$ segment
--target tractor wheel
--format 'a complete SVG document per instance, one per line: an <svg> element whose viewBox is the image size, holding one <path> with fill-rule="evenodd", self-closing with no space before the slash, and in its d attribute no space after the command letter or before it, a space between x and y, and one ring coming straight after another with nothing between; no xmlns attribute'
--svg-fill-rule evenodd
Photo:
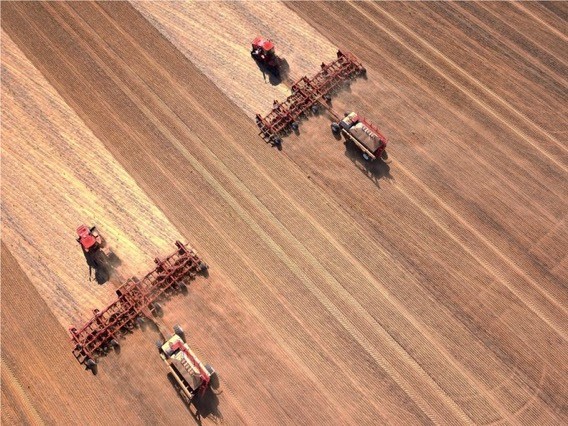
<svg viewBox="0 0 568 426"><path fill-rule="evenodd" d="M367 153L363 152L363 154L362 155L365 161L371 161L371 159Z"/></svg>
<svg viewBox="0 0 568 426"><path fill-rule="evenodd" d="M160 350L164 343L161 339L158 339L155 344L156 344L157 349Z"/></svg>
<svg viewBox="0 0 568 426"><path fill-rule="evenodd" d="M334 123L331 124L331 129L334 134L338 134L340 132L340 128L339 124L334 122Z"/></svg>

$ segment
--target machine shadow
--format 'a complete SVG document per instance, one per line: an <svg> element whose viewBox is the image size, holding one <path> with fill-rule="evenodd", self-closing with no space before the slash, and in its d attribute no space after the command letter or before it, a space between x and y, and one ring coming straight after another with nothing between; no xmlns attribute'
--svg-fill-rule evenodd
<svg viewBox="0 0 568 426"><path fill-rule="evenodd" d="M343 140L345 148L345 155L356 167L360 172L372 182L376 187L380 189L380 180L384 179L387 180L394 180L394 177L390 173L390 166L381 159L377 159L373 161L367 161L362 156L361 150L353 143L347 140Z"/></svg>
<svg viewBox="0 0 568 426"><path fill-rule="evenodd" d="M288 79L289 69L289 65L286 59L280 58L279 63L278 69L274 69L274 68L262 63L259 61L255 61L259 69L262 73L264 81L267 81L273 86L281 85L280 84Z"/></svg>
<svg viewBox="0 0 568 426"><path fill-rule="evenodd" d="M168 374L168 377L180 399L188 411L195 421L197 425L202 426L202 420L206 418L212 420L216 423L220 423L223 421L223 417L219 409L219 399L218 394L210 388L207 388L204 394L200 396L196 396L193 400L189 401L178 391L173 379Z"/></svg>

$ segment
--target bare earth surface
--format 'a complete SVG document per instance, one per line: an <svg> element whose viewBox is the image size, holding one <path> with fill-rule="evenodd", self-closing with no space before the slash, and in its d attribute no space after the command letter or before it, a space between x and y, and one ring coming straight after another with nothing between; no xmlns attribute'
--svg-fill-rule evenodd
<svg viewBox="0 0 568 426"><path fill-rule="evenodd" d="M164 303L167 324L181 323L198 355L219 370L223 388L204 423L401 424L560 424L568 421L567 334L568 157L566 112L568 67L565 3L331 3L315 2L271 3L17 3L2 4L2 411L5 424L37 423L86 424L162 424L194 421L169 384L153 343L157 335L149 330L128 335L121 352L102 359L97 377L84 372L71 355L66 327L109 301L124 275L144 273L156 255L166 254L176 237L191 243L211 266L211 275L194 281L189 294ZM265 80L248 53L250 39L259 34L270 35L289 64L291 78L314 74L320 62L333 60L336 47L354 52L367 67L367 78L356 81L333 99L336 111L354 110L370 118L389 136L391 163L365 163L356 149L333 138L326 115L309 118L278 152L263 143L251 117L287 95L287 81L277 86ZM78 223L96 221L123 260L119 275L103 288L87 281L84 260L72 234Z"/></svg>

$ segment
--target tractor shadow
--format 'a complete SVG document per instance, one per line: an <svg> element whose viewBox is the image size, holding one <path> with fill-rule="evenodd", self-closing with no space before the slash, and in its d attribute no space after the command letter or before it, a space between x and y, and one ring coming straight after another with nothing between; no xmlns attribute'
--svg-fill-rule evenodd
<svg viewBox="0 0 568 426"><path fill-rule="evenodd" d="M168 374L168 379L172 385L178 396L191 416L192 416L196 424L200 426L202 425L202 419L209 419L216 423L223 423L223 417L219 408L219 395L223 391L217 393L210 388L208 388L203 395L194 397L190 402L179 390L174 378L171 374Z"/></svg>
<svg viewBox="0 0 568 426"><path fill-rule="evenodd" d="M281 58L279 62L279 66L278 70L268 66L267 65L255 60L255 62L262 74L264 81L269 83L273 86L276 86L288 80L289 69L289 65L286 59Z"/></svg>
<svg viewBox="0 0 568 426"><path fill-rule="evenodd" d="M345 148L345 156L355 165L357 169L375 185L380 190L380 180L386 180L390 181L395 179L390 173L390 166L381 159L377 159L373 161L368 161L363 158L361 150L356 145L350 141L344 140L340 135L336 135L336 139L343 140Z"/></svg>

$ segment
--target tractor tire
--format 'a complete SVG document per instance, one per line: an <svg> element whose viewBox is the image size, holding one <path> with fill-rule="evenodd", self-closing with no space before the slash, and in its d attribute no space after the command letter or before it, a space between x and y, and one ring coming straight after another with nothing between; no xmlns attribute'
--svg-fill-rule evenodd
<svg viewBox="0 0 568 426"><path fill-rule="evenodd" d="M339 133L341 129L339 124L334 122L334 123L331 124L331 129L334 134L339 134Z"/></svg>
<svg viewBox="0 0 568 426"><path fill-rule="evenodd" d="M155 343L156 346L158 350L161 350L162 345L163 347L164 342L160 339L158 339Z"/></svg>
<svg viewBox="0 0 568 426"><path fill-rule="evenodd" d="M371 161L371 157L369 157L369 155L367 153L363 152L362 155L364 160L369 162Z"/></svg>
<svg viewBox="0 0 568 426"><path fill-rule="evenodd" d="M85 363L86 369L91 371L93 375L97 375L98 370L98 366L95 360L88 358Z"/></svg>

